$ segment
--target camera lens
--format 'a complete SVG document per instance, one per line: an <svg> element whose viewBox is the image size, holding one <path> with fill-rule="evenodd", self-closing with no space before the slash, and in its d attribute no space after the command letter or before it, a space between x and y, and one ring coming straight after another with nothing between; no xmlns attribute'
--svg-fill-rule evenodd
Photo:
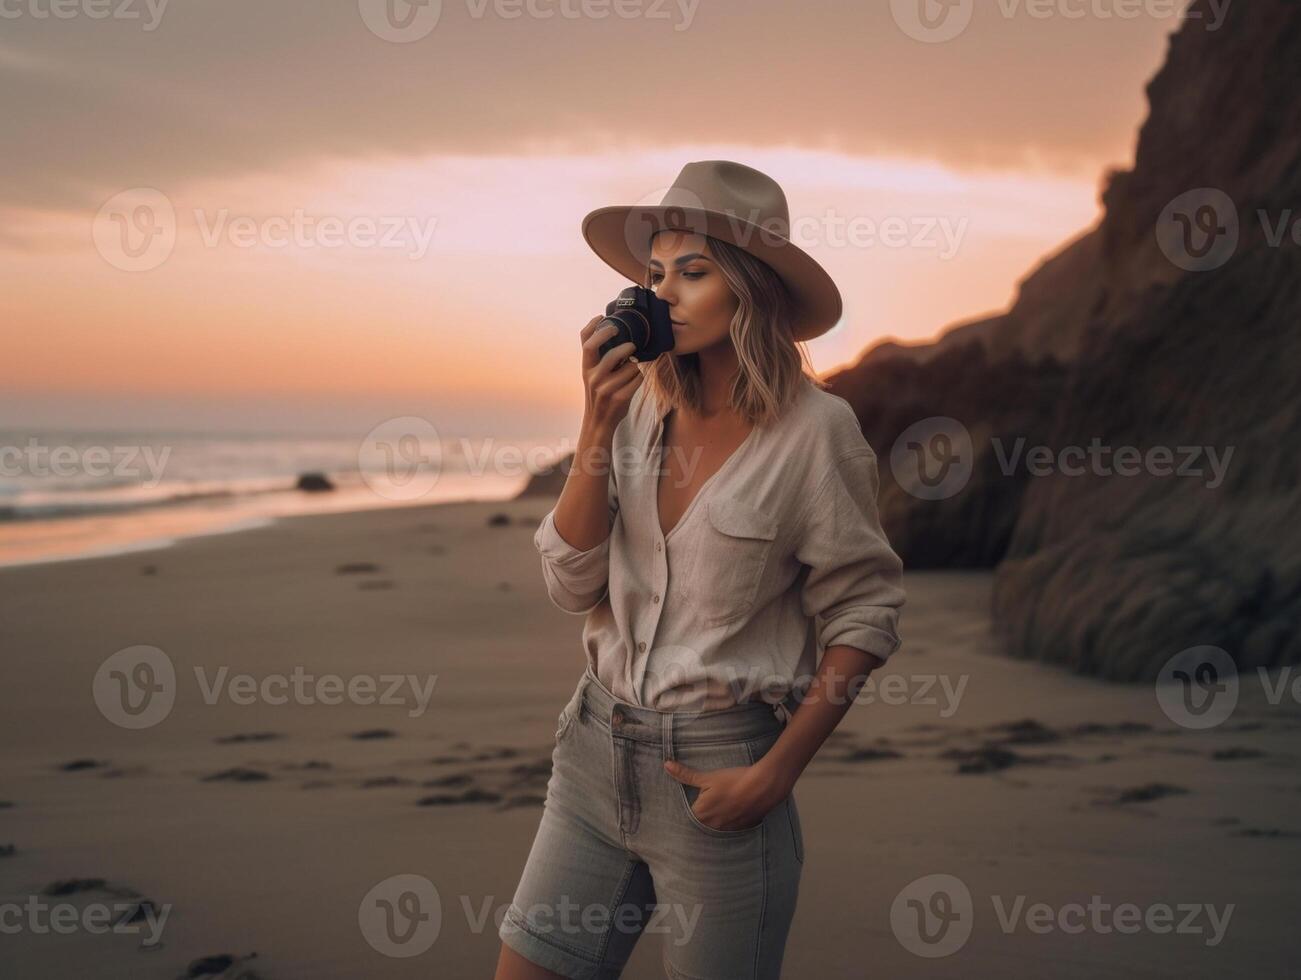
<svg viewBox="0 0 1301 980"><path fill-rule="evenodd" d="M599 347L598 352L602 357L610 350L630 341L635 344L637 350L643 350L648 344L650 327L647 320L639 311L628 309L622 309L604 318L598 325L598 329L603 328L608 323L614 323L617 332Z"/></svg>

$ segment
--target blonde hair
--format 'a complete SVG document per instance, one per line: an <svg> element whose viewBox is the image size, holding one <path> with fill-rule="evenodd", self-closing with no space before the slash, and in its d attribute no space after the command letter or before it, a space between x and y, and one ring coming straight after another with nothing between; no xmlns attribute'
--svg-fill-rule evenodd
<svg viewBox="0 0 1301 980"><path fill-rule="evenodd" d="M710 253L739 303L730 325L730 335L740 364L729 393L729 406L750 424L766 425L776 420L797 394L803 379L824 390L828 385L816 376L805 344L794 340L791 330L792 300L786 286L769 265L729 242L704 235ZM659 356L647 369L644 383L660 404L699 411L703 404L698 354L679 355L670 351ZM651 289L649 267L642 285Z"/></svg>

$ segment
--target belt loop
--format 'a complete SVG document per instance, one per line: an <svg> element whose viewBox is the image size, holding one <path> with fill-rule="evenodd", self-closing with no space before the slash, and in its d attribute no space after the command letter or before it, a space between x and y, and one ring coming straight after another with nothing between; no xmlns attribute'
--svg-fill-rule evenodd
<svg viewBox="0 0 1301 980"><path fill-rule="evenodd" d="M794 712L799 707L799 701L793 689L781 701L774 704L774 713L784 726L788 724Z"/></svg>
<svg viewBox="0 0 1301 980"><path fill-rule="evenodd" d="M670 711L662 713L661 722L662 746L664 760L671 760L675 759L674 750L674 713Z"/></svg>
<svg viewBox="0 0 1301 980"><path fill-rule="evenodd" d="M585 670L583 675L580 681L577 706L578 720L583 721L587 690L591 683L591 675L590 670Z"/></svg>

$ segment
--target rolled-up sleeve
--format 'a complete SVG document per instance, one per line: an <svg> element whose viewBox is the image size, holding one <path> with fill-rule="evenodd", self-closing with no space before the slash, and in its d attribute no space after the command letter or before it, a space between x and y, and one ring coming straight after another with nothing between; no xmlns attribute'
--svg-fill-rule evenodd
<svg viewBox="0 0 1301 980"><path fill-rule="evenodd" d="M549 596L553 604L563 611L575 614L587 613L601 602L608 590L610 535L599 544L585 551L575 548L560 535L554 523L555 506L543 519L534 537L534 544L542 559L543 574ZM613 473L610 474L608 493L611 527L618 509L618 495Z"/></svg>
<svg viewBox="0 0 1301 980"><path fill-rule="evenodd" d="M805 510L795 557L809 569L800 595L803 612L814 620L820 652L834 645L848 645L886 660L900 645L898 618L906 597L902 584L902 561L889 544L880 523L877 502L879 478L875 453L865 445L862 451L855 451L840 458L819 484Z"/></svg>

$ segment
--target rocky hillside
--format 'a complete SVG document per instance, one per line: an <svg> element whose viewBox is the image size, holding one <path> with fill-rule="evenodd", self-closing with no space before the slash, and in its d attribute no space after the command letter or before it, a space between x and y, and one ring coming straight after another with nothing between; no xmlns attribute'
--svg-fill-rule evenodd
<svg viewBox="0 0 1301 980"><path fill-rule="evenodd" d="M1007 314L960 327L926 349L883 345L831 380L833 391L850 401L884 464L904 429L937 416L950 418L970 435L970 478L946 497L922 500L914 477L883 464L881 499L886 530L910 567L996 566L995 617L1014 655L1061 662L1081 671L1125 680L1149 679L1178 650L1207 643L1225 648L1243 668L1301 662L1301 386L1294 381L1301 359L1301 5L1284 0L1233 4L1218 31L1189 18L1171 38L1166 64L1147 87L1150 111L1139 137L1133 170L1106 175L1104 219L1028 275ZM1007 461L1019 439L1024 447L1046 446L1044 465Z"/></svg>

